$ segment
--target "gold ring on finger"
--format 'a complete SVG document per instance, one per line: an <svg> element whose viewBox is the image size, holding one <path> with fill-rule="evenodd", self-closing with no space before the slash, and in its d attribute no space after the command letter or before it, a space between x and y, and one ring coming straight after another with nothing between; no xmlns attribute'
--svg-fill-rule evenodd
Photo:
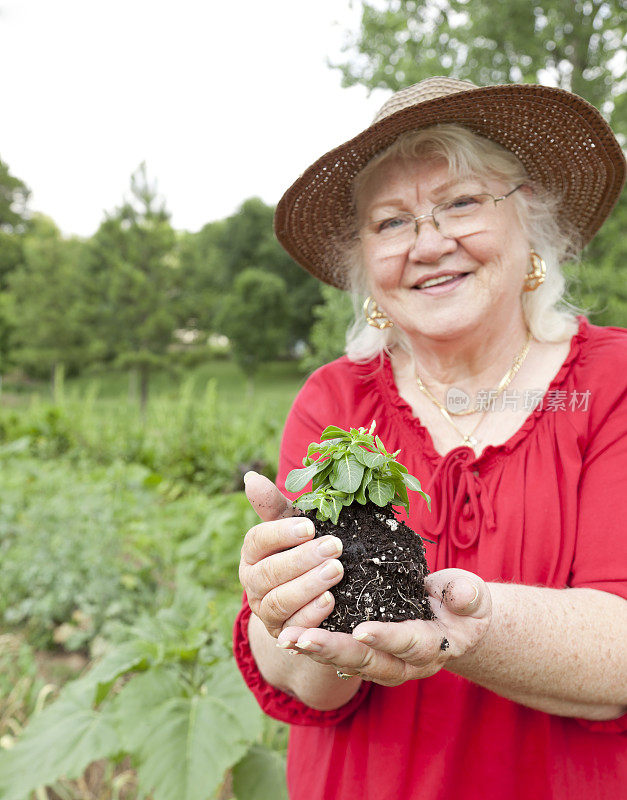
<svg viewBox="0 0 627 800"><path fill-rule="evenodd" d="M343 672L339 670L336 670L337 677L343 680L347 680L349 679L358 676L355 674L351 674Z"/></svg>

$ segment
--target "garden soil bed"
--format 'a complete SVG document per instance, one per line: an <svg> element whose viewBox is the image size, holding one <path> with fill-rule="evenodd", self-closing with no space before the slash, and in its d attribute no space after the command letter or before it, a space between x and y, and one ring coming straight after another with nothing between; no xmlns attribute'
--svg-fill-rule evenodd
<svg viewBox="0 0 627 800"><path fill-rule="evenodd" d="M330 534L337 536L343 542L343 553L340 559L344 569L344 577L332 590L335 600L334 610L319 626L332 631L351 633L355 626L364 621L396 622L411 619L434 619L433 613L424 588L424 579L428 573L423 543L419 535L397 519L391 505L382 508L369 502L365 506L355 503L341 510L337 524L316 519L315 511L305 513L316 525L316 538Z"/></svg>

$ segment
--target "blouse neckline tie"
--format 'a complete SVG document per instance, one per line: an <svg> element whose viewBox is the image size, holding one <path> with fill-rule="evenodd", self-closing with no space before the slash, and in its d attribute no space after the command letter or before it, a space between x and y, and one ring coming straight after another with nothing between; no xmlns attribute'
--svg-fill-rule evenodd
<svg viewBox="0 0 627 800"><path fill-rule="evenodd" d="M436 539L446 531L452 543L459 549L471 548L476 542L483 527L490 534L496 527L492 505L478 471L470 466L476 457L474 451L466 446L451 451L443 457L434 472L425 490L431 497L431 513L424 509L422 517L422 526L426 536Z"/></svg>

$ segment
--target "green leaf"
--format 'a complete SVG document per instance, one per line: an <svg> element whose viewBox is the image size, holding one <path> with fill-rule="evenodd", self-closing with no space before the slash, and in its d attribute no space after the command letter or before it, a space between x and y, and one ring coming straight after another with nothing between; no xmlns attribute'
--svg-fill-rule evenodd
<svg viewBox="0 0 627 800"><path fill-rule="evenodd" d="M368 485L372 479L373 470L371 468L367 468L364 473L360 486L355 493L355 499L359 504L365 505L367 501L366 493L366 489Z"/></svg>
<svg viewBox="0 0 627 800"><path fill-rule="evenodd" d="M403 475L403 480L408 489L415 491L421 491L421 486L420 481L414 476L410 474Z"/></svg>
<svg viewBox="0 0 627 800"><path fill-rule="evenodd" d="M334 488L348 493L354 492L359 488L364 472L364 465L359 463L354 455L346 453L342 456L330 476L330 482Z"/></svg>
<svg viewBox="0 0 627 800"><path fill-rule="evenodd" d="M383 466L386 462L386 457L380 453L374 453L364 449L364 448L357 444L352 444L350 450L360 463L367 467L376 468Z"/></svg>
<svg viewBox="0 0 627 800"><path fill-rule="evenodd" d="M399 480L394 481L395 496L392 502L395 505L400 505L404 506L409 511L409 500L408 496L407 489L403 482Z"/></svg>
<svg viewBox="0 0 627 800"><path fill-rule="evenodd" d="M319 510L317 514L317 518L321 520L326 520L330 519L332 512L332 507L329 501L324 497L320 497L317 506Z"/></svg>
<svg viewBox="0 0 627 800"><path fill-rule="evenodd" d="M431 500L430 496L425 493L424 491L420 490L417 492L422 496L426 503L429 511L431 510Z"/></svg>
<svg viewBox="0 0 627 800"><path fill-rule="evenodd" d="M253 745L241 761L237 763L233 769L233 790L238 800L288 800L288 796L285 776L286 768L285 757L281 754L262 746Z"/></svg>
<svg viewBox="0 0 627 800"><path fill-rule="evenodd" d="M314 493L307 493L302 495L294 501L293 506L303 511L308 511L317 508L317 502Z"/></svg>
<svg viewBox="0 0 627 800"><path fill-rule="evenodd" d="M150 715L151 731L146 735L137 751L139 788L139 796L151 793L155 800L205 800L213 794L222 781L226 770L239 761L262 732L262 714L253 697L246 688L233 662L217 664L201 695L172 698L159 705Z"/></svg>
<svg viewBox="0 0 627 800"><path fill-rule="evenodd" d="M120 737L120 749L130 753L135 753L140 749L145 738L151 734L152 726L152 714L168 700L185 695L186 687L175 670L168 666L158 666L136 676L125 685L111 703L111 713Z"/></svg>
<svg viewBox="0 0 627 800"><path fill-rule="evenodd" d="M353 503L354 499L354 493L350 493L345 495L345 497L341 498L340 498L342 503L345 507L349 506Z"/></svg>
<svg viewBox="0 0 627 800"><path fill-rule="evenodd" d="M403 474L408 474L408 470L404 465L399 463L395 461L388 461L388 467L390 471L395 472L400 475Z"/></svg>
<svg viewBox="0 0 627 800"><path fill-rule="evenodd" d="M389 481L385 480L373 479L368 486L368 495L370 500L378 506L383 507L390 503L394 496L395 492L394 485Z"/></svg>
<svg viewBox="0 0 627 800"><path fill-rule="evenodd" d="M335 463L332 459L328 459L330 460L324 462L326 466L325 468L315 475L312 480L312 488L314 491L320 487L327 479L330 473L334 467Z"/></svg>
<svg viewBox="0 0 627 800"><path fill-rule="evenodd" d="M96 689L93 702L97 706L104 700L114 682L121 676L131 671L138 671L146 669L151 661L156 660L158 653L157 645L140 640L135 640L120 645L100 662L87 674L83 680L90 685L95 685Z"/></svg>
<svg viewBox="0 0 627 800"><path fill-rule="evenodd" d="M381 452L386 455L390 455L389 454L379 436L375 436L375 440L377 447L380 451Z"/></svg>
<svg viewBox="0 0 627 800"><path fill-rule="evenodd" d="M79 777L91 762L117 754L120 750L120 740L110 714L92 708L93 688L86 681L80 680L66 685L58 699L39 714L33 717L15 746L10 751L0 751L0 797L4 800L22 800L38 787L51 784L61 776L71 779Z"/></svg>
<svg viewBox="0 0 627 800"><path fill-rule="evenodd" d="M328 463L319 461L305 468L292 470L288 475L285 482L285 487L288 492L297 492L302 490L317 473L323 470Z"/></svg>
<svg viewBox="0 0 627 800"><path fill-rule="evenodd" d="M322 433L320 437L321 441L325 441L331 439L337 439L341 440L350 438L349 433L342 429L336 426L331 425L327 427Z"/></svg>
<svg viewBox="0 0 627 800"><path fill-rule="evenodd" d="M337 525L340 513L343 507L343 503L341 498L332 495L329 499L330 506L331 508L330 519L333 523L333 524Z"/></svg>

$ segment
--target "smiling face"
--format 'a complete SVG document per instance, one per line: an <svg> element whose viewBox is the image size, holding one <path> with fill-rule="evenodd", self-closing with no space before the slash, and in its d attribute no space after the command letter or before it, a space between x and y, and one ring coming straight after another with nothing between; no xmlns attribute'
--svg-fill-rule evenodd
<svg viewBox="0 0 627 800"><path fill-rule="evenodd" d="M363 233L361 239L362 254L370 293L392 321L411 337L418 335L441 340L452 339L482 329L511 331L513 320L519 320L524 329L521 297L524 277L528 269L530 249L517 215L516 205L510 198L488 208L485 225L478 232L446 239L429 218L420 221L417 237L413 235L404 250L382 248L376 234ZM486 193L499 197L515 188L491 177L455 179L444 161L388 159L373 171L361 188L356 202L360 226L394 217L400 212L414 216L429 215L435 205L467 195ZM450 276L450 280L427 287L424 282Z"/></svg>

